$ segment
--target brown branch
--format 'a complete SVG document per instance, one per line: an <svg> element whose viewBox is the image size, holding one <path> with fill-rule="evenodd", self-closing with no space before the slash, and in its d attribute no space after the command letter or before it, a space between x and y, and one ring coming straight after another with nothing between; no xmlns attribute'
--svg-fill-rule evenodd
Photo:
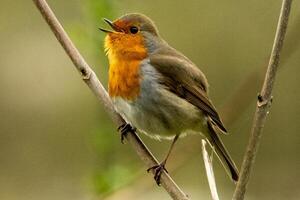
<svg viewBox="0 0 300 200"><path fill-rule="evenodd" d="M70 39L60 23L45 0L33 0L38 9L48 24L58 40L70 58L77 69L81 74L84 81L101 102L112 119L114 123L118 126L122 125L125 122L119 114L117 114L105 89L98 79L96 75L89 66L83 58ZM148 149L135 132L130 133L132 134L127 134L126 138L143 162L149 167L159 164L155 158ZM161 177L161 184L173 199L178 200L188 200L188 197L183 192L176 184L167 173L164 172Z"/></svg>
<svg viewBox="0 0 300 200"><path fill-rule="evenodd" d="M272 100L272 91L279 62L280 54L283 44L288 23L289 16L292 0L283 0L278 24L275 38L270 59L261 92L258 97L256 112L255 112L251 134L246 152L244 158L241 169L240 179L239 180L233 196L233 200L243 200L249 180L251 172L255 159L258 149L263 129L266 119Z"/></svg>

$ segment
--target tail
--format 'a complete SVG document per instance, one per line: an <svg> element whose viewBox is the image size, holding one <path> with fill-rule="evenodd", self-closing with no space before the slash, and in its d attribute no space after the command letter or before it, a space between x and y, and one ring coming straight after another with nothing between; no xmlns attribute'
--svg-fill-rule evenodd
<svg viewBox="0 0 300 200"><path fill-rule="evenodd" d="M237 182L239 178L239 173L236 166L234 162L231 158L229 154L224 145L215 131L214 127L213 126L210 121L207 122L208 126L209 132L207 135L207 137L208 141L213 148L214 151L224 167L226 171L230 176L234 182Z"/></svg>

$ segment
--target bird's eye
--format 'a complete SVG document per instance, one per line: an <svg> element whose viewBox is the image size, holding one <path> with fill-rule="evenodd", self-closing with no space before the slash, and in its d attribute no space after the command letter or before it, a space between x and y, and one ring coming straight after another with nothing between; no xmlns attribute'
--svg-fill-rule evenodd
<svg viewBox="0 0 300 200"><path fill-rule="evenodd" d="M134 34L138 33L139 29L135 26L131 26L130 28L130 32L133 34Z"/></svg>

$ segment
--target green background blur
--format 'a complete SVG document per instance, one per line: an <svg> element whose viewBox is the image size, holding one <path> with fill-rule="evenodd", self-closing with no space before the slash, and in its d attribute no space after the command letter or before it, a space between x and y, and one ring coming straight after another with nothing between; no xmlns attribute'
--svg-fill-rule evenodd
<svg viewBox="0 0 300 200"><path fill-rule="evenodd" d="M31 1L21 1L1 0L0 13L0 183L0 199L7 200L74 200L93 199L108 200L131 199L171 199L164 190L156 186L151 175L145 172L146 168L129 145L122 145L114 126L92 93L80 79L80 76ZM156 22L161 34L172 46L181 51L197 64L206 75L210 83L210 95L225 121L231 135L223 138L238 166L240 166L250 132L257 94L259 92L271 50L281 4L280 0L230 1L168 0L125 0L121 1L97 0L75 0L71 1L49 0L50 5L76 45L102 81L107 86L107 62L103 50L103 34L96 28L106 25L101 21L101 17L114 18L129 12L140 12L146 14ZM300 1L294 1L279 71L274 90L274 101L265 128L259 152L247 193L247 199L293 200L300 199L300 95L299 91L300 55ZM193 199L211 199L202 160L200 140L200 136L191 136L180 140L167 165L172 176L185 192ZM217 161L214 165L220 199L230 199L235 188ZM142 135L145 142L159 159L163 158L170 144L169 141L154 141Z"/></svg>

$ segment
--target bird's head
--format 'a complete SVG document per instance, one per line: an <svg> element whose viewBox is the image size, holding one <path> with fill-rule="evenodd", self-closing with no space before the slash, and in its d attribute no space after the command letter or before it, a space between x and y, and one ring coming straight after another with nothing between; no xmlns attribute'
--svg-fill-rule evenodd
<svg viewBox="0 0 300 200"><path fill-rule="evenodd" d="M117 19L113 22L107 19L103 19L111 28L111 30L100 28L101 32L102 31L108 34L105 39L105 48L108 54L113 54L116 56L120 56L128 58L139 59L144 59L150 53L160 46L161 40L159 36L158 31L152 20L144 15L140 14L127 14Z"/></svg>

